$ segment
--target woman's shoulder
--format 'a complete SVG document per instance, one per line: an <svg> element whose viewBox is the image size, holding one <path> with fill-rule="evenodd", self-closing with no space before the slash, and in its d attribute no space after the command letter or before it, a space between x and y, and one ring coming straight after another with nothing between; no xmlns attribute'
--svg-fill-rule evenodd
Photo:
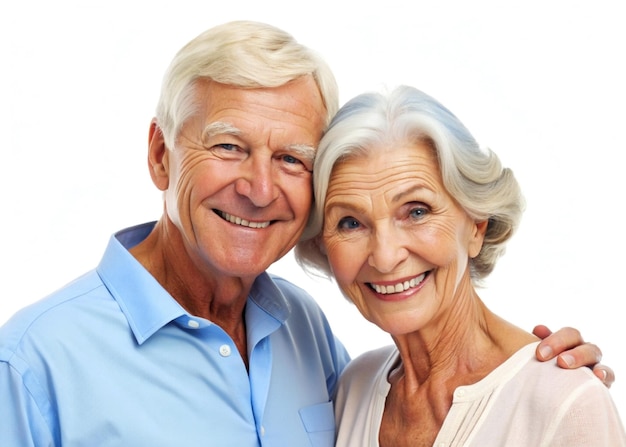
<svg viewBox="0 0 626 447"><path fill-rule="evenodd" d="M508 393L518 394L520 398L530 401L535 401L536 405L544 408L549 405L554 405L557 409L567 402L571 402L581 396L587 396L586 399L598 399L604 402L609 395L608 390L597 377L593 375L591 369L585 367L569 370L558 367L555 360L540 362L534 355L534 348L525 347L513 359L513 363L518 365L512 367L514 372L503 384Z"/></svg>
<svg viewBox="0 0 626 447"><path fill-rule="evenodd" d="M366 351L355 357L351 362L355 367L370 366L375 366L388 361L393 358L397 357L398 353L396 346L392 344L380 347L372 350Z"/></svg>
<svg viewBox="0 0 626 447"><path fill-rule="evenodd" d="M344 383L348 381L369 381L392 368L397 361L398 357L398 352L395 345L389 345L365 352L352 359L342 374L341 379Z"/></svg>
<svg viewBox="0 0 626 447"><path fill-rule="evenodd" d="M387 380L388 372L398 361L398 353L394 344L365 352L356 357L349 363L340 376L338 390L335 402L337 412L342 415L348 408L357 408L368 407L376 396L386 396L390 385Z"/></svg>

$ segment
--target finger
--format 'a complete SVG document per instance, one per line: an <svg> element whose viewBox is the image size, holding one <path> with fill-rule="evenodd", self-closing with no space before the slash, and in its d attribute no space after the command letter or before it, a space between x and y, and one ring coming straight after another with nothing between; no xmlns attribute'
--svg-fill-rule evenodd
<svg viewBox="0 0 626 447"><path fill-rule="evenodd" d="M552 332L547 326L543 325L537 325L533 330L533 334L541 339L545 339L547 337L552 334Z"/></svg>
<svg viewBox="0 0 626 447"><path fill-rule="evenodd" d="M587 366L592 368L600 362L602 358L602 353L597 345L590 343L586 343L565 351L558 355L557 360L557 364L561 367L568 369L572 369L584 366Z"/></svg>
<svg viewBox="0 0 626 447"><path fill-rule="evenodd" d="M613 370L609 367L601 364L597 364L593 369L594 374L600 379L607 388L611 387L615 380L615 374Z"/></svg>
<svg viewBox="0 0 626 447"><path fill-rule="evenodd" d="M579 331L570 327L565 327L549 335L539 343L537 350L537 355L538 359L543 361L551 359L558 355L578 346L585 346L584 341ZM573 360L574 364L579 361L588 359L591 354L594 358L597 353L590 349L585 348L580 352L575 352L574 355L582 358ZM550 330L544 326L537 326L536 331L543 335ZM598 363L596 361L590 364Z"/></svg>

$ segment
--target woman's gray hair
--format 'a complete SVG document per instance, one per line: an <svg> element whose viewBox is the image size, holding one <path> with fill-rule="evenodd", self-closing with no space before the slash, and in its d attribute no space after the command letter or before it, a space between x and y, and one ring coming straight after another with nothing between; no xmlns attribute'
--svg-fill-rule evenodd
<svg viewBox="0 0 626 447"><path fill-rule="evenodd" d="M170 148L174 147L175 141L182 126L196 111L198 106L195 100L195 84L197 80L208 79L224 84L244 88L265 88L279 87L302 76L311 75L317 84L327 111L326 126L338 109L338 88L333 74L326 62L314 52L298 42L288 33L270 25L251 21L234 21L211 28L193 39L176 54L165 74L156 113L157 123L162 130L166 145Z"/></svg>
<svg viewBox="0 0 626 447"><path fill-rule="evenodd" d="M455 115L432 97L412 87L400 86L387 95L376 93L361 94L344 105L333 119L319 146L314 167L314 181L315 199L314 208L306 230L295 250L296 260L308 272L332 276L327 257L321 248L320 241L323 228L323 210L330 177L335 165L351 158L366 156L371 151L400 144L424 142L430 145L436 154L445 189L476 222L489 220L482 249L476 257L470 260L470 272L473 282L477 285L493 271L497 260L504 252L505 244L517 228L524 209L524 201L518 183L510 169L502 167L500 160L491 150L481 148L468 130Z"/></svg>

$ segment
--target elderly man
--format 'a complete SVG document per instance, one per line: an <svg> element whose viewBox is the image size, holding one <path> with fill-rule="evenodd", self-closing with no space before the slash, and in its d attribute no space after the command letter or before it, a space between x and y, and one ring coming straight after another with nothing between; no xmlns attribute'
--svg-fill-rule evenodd
<svg viewBox="0 0 626 447"><path fill-rule="evenodd" d="M157 112L149 130L148 165L153 182L164 194L164 209L160 220L123 230L112 236L99 266L60 290L15 315L0 331L0 432L3 446L168 446L184 444L210 446L333 446L334 440L333 395L338 377L350 358L312 298L297 286L264 272L295 245L306 228L312 200L311 174L316 146L338 103L334 77L324 62L285 32L261 23L233 22L206 31L181 49L166 72ZM543 343L555 353L582 342L576 330L564 330ZM577 364L596 363L600 350L588 343L569 353Z"/></svg>

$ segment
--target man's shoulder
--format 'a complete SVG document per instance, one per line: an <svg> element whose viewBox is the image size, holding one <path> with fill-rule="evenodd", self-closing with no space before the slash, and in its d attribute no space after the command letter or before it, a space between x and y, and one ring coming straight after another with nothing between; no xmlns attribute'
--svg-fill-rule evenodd
<svg viewBox="0 0 626 447"><path fill-rule="evenodd" d="M323 316L323 312L318 303L311 294L300 286L280 276L273 274L269 274L269 277L280 292L282 297L285 299L288 307L292 313L300 311L307 313L318 313Z"/></svg>
<svg viewBox="0 0 626 447"><path fill-rule="evenodd" d="M39 338L48 337L59 329L65 328L74 321L94 316L86 302L93 301L99 296L103 298L110 296L95 270L86 273L47 296L26 306L18 311L5 323L0 328L0 352L13 351L27 338L34 336Z"/></svg>
<svg viewBox="0 0 626 447"><path fill-rule="evenodd" d="M268 275L276 286L284 293L288 296L303 296L309 299L313 299L312 298L309 293L301 287L294 283L288 280L283 277L273 273L268 273Z"/></svg>

